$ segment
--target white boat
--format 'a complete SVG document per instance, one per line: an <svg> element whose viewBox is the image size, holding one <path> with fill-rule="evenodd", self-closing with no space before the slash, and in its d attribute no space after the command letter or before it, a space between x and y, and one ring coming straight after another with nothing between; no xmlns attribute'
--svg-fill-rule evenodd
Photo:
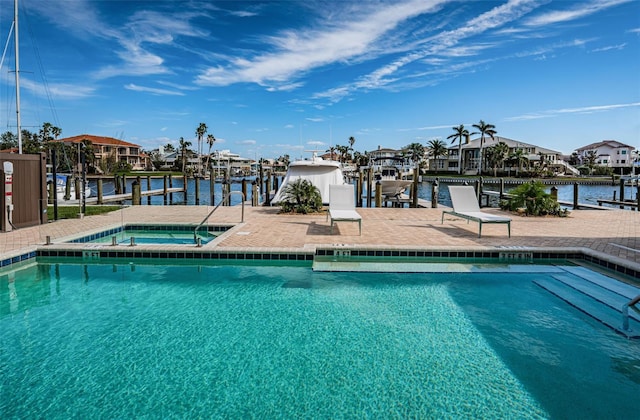
<svg viewBox="0 0 640 420"><path fill-rule="evenodd" d="M329 204L329 185L341 185L346 184L340 162L329 160L325 160L317 155L317 151L313 151L312 159L298 160L289 164L288 170L278 190L271 201L272 204L276 204L282 201L285 188L291 183L297 180L302 179L307 180L317 187L321 195L323 204Z"/></svg>
<svg viewBox="0 0 640 420"><path fill-rule="evenodd" d="M399 176L397 168L393 167L382 168L381 173L375 178L380 182L382 190L382 195L387 198L398 197L405 192L407 188L411 185L413 181L408 179L401 179L407 176Z"/></svg>
<svg viewBox="0 0 640 420"><path fill-rule="evenodd" d="M72 177L72 175L66 174L56 174L56 195L58 201L65 200L67 180ZM70 193L69 200L76 200L75 182L70 182ZM84 197L85 199L90 197L92 192L90 187L87 185L84 192ZM47 177L47 182L53 181L53 177L50 173Z"/></svg>

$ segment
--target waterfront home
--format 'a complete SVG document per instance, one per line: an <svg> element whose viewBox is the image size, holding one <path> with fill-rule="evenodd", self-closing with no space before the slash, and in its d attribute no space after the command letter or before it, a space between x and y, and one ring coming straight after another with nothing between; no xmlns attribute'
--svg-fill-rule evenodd
<svg viewBox="0 0 640 420"><path fill-rule="evenodd" d="M593 143L576 149L576 152L582 164L586 164L593 156L594 162L592 163L598 166L612 168L615 173L624 174L630 173L634 165L634 157L635 147L624 144L615 140L604 140L599 142Z"/></svg>
<svg viewBox="0 0 640 420"><path fill-rule="evenodd" d="M150 164L148 155L144 154L140 145L109 137L84 134L75 136L54 140L51 143L59 143L75 145L85 142L90 142L93 147L93 152L96 164L95 169L99 172L101 167L97 162L105 161L109 158L113 158L115 162L125 162L131 165L132 170L145 170ZM91 162L86 162L91 165Z"/></svg>

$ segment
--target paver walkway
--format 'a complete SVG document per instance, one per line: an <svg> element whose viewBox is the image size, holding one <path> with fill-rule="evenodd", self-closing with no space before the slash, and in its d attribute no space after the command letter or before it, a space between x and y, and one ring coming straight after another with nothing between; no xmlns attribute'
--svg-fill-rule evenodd
<svg viewBox="0 0 640 420"><path fill-rule="evenodd" d="M475 250L502 248L586 248L603 255L613 262L640 269L640 212L625 210L575 210L567 218L544 218L512 216L512 236L508 239L505 225L483 225L483 237L477 238L478 227L476 223L447 216L441 225L442 209L359 208L358 212L362 215L362 236L358 235L358 223L344 222L337 223L332 236L325 214L303 215L290 215L278 214L279 208L257 207L245 207L245 222L240 224L241 206L219 208L210 219L209 223L239 223L236 227L204 248L238 250L312 249L320 245L352 246L382 248L404 248L438 250L452 250L456 249ZM65 238L95 232L128 223L200 223L213 207L201 206L132 206L107 214L71 220L61 220L44 225L20 229L10 232L0 233L0 257L5 258L31 251L45 244L47 235L55 245ZM484 209L490 212L501 213L495 209Z"/></svg>

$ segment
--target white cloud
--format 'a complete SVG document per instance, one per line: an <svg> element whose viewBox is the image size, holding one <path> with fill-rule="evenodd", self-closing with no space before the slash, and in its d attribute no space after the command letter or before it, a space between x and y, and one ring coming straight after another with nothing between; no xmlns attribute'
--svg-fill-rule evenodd
<svg viewBox="0 0 640 420"><path fill-rule="evenodd" d="M559 2L560 5L569 5L572 7L562 10L557 10L546 12L531 18L526 21L526 26L544 26L571 21L596 13L604 9L626 3L633 0L594 0L596 1L584 2Z"/></svg>
<svg viewBox="0 0 640 420"><path fill-rule="evenodd" d="M280 86L286 86L288 90L297 86L291 79L299 77L309 70L330 64L347 60L370 53L373 43L407 19L432 10L443 1L410 0L386 4L373 3L370 9L367 3L361 3L360 11L351 9L351 13L346 14L343 21L335 21L338 11L333 14L334 21L318 22L318 29L308 28L298 31L290 30L265 38L267 53L257 53L252 57L244 58L240 57L228 58L226 65L219 65L208 68L197 77L197 83L210 86L222 86L238 83L256 83L276 90Z"/></svg>
<svg viewBox="0 0 640 420"><path fill-rule="evenodd" d="M80 99L93 96L95 92L95 88L86 86L81 86L77 84L55 83L47 83L47 90L42 83L36 83L29 79L24 77L20 79L20 86L36 95L43 97L48 97L50 95L56 99L67 100L71 100Z"/></svg>
<svg viewBox="0 0 640 420"><path fill-rule="evenodd" d="M627 108L640 107L640 102L635 102L633 103L590 106L574 108L567 108L543 111L506 118L505 121L515 121L530 120L554 117L565 114L587 114Z"/></svg>
<svg viewBox="0 0 640 420"><path fill-rule="evenodd" d="M146 87L133 84L128 84L123 87L129 90L141 92L145 92L150 93L156 95L165 95L180 96L184 96L183 92L169 90L156 88Z"/></svg>

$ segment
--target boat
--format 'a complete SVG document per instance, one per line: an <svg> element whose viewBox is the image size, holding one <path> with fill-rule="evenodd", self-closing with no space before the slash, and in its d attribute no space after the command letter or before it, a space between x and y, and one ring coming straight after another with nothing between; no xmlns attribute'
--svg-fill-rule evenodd
<svg viewBox="0 0 640 420"><path fill-rule="evenodd" d="M331 160L325 160L318 156L316 151L311 151L313 154L311 159L298 160L290 163L286 174L279 188L271 201L272 204L277 204L283 200L284 192L288 185L295 181L302 179L308 180L319 190L323 204L329 204L329 185L341 185L346 184L340 162Z"/></svg>
<svg viewBox="0 0 640 420"><path fill-rule="evenodd" d="M69 200L76 200L75 182L73 182L73 175L69 174L56 174L56 197L58 201L63 200L68 200L65 198L66 194L66 186L69 179L71 179L70 185L70 189ZM92 192L90 187L87 185L84 192L84 197L85 199L90 197ZM47 183L52 182L53 180L53 175L49 174L47 177Z"/></svg>
<svg viewBox="0 0 640 420"><path fill-rule="evenodd" d="M400 175L396 167L383 167L378 175L376 175L376 180L380 182L382 195L386 198L397 198L404 193L409 186L414 182L410 179L406 179L408 175Z"/></svg>

